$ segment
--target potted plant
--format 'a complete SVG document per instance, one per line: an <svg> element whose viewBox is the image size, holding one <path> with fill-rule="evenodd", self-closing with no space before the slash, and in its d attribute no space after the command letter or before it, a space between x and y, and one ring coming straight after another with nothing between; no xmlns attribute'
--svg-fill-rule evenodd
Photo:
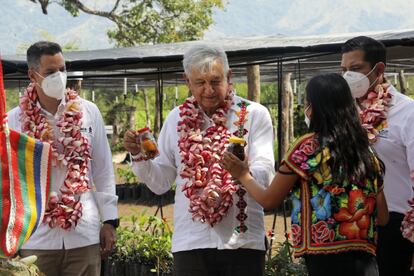
<svg viewBox="0 0 414 276"><path fill-rule="evenodd" d="M148 216L143 213L138 217L132 216L125 227L119 227L117 231L117 241L115 249L104 266L104 276L110 276L115 275L120 276L141 275L139 276L160 275L171 275L172 265L171 240L172 232L165 220L155 216Z"/></svg>
<svg viewBox="0 0 414 276"><path fill-rule="evenodd" d="M282 243L278 243L279 246L277 250L275 255L267 259L265 266L265 275L268 276L280 275L281 276L306 276L308 275L304 261L302 257L298 260L293 260L292 251L292 244L287 239Z"/></svg>
<svg viewBox="0 0 414 276"><path fill-rule="evenodd" d="M140 196L141 192L141 185L137 184L138 180L135 174L134 174L129 166L125 167L126 168L120 167L116 169L117 173L119 177L124 184L118 184L117 187L117 196L118 194L120 200L138 200Z"/></svg>

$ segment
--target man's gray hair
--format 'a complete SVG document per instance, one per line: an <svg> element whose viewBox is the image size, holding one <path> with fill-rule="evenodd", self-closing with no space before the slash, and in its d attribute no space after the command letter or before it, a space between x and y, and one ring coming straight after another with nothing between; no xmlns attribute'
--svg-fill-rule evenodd
<svg viewBox="0 0 414 276"><path fill-rule="evenodd" d="M186 75L189 76L192 69L200 70L202 72L211 72L213 63L217 59L221 61L223 65L224 72L225 76L229 70L229 66L228 61L226 54L222 48L217 46L205 44L200 44L192 47L184 53L183 64L184 70Z"/></svg>

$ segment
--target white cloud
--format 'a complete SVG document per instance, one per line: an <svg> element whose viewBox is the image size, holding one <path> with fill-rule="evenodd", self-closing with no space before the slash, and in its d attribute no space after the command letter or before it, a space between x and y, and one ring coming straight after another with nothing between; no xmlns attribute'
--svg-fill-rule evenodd
<svg viewBox="0 0 414 276"><path fill-rule="evenodd" d="M205 39L212 40L225 37L238 37L272 35L284 34L289 36L326 34L414 28L414 0L271 0L228 0L224 11L216 10L213 17L215 22L205 34ZM43 15L39 4L35 4L28 0L1 0L2 5L5 9L0 20L0 48L3 52L14 53L16 48L19 44L33 42L39 39L38 30L43 29L58 39L61 44L74 39L78 41L82 48L91 49L111 47L106 34L108 28L114 25L107 19L82 13L77 17L73 17L60 6L52 2L49 8L49 15ZM116 0L83 0L88 7L103 10L111 10ZM127 0L122 0L125 4Z"/></svg>
<svg viewBox="0 0 414 276"><path fill-rule="evenodd" d="M214 26L213 30L230 35L234 32L234 27L231 22L238 22L238 29L250 29L254 27L257 35L274 34L281 33L287 35L299 35L372 31L392 29L414 28L414 0L348 0L344 1L336 0L285 0L269 1L265 0L253 1L231 0L228 5L225 12L217 12L215 18L217 22ZM239 19L233 20L234 16L238 12L243 20ZM224 26L223 22L227 22Z"/></svg>

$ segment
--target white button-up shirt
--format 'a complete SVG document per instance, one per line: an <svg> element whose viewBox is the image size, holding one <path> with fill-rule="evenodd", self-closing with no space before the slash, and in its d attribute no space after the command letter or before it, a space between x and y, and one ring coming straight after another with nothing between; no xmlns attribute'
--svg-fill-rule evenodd
<svg viewBox="0 0 414 276"><path fill-rule="evenodd" d="M83 114L81 132L88 139L91 149L90 151L92 159L89 163L89 171L90 187L96 186L96 192L90 191L85 193L80 196L80 200L83 206L82 212L82 216L75 228L70 230L65 230L59 227L51 228L46 224L41 223L35 232L23 246L22 249L37 249L50 250L63 248L68 249L77 248L99 243L99 236L101 225L101 221L109 220L118 218L117 207L117 197L115 194L115 181L111 153L107 139L103 120L99 110L96 105L81 98L82 110ZM60 193L59 190L64 181L67 170L67 167L52 167L51 174L51 190ZM54 115L41 108L41 112L46 115L47 119L54 128L55 140L60 137L59 129L56 125L64 108L65 102L63 99L55 115ZM21 132L21 123L19 118L21 111L20 107L16 107L8 113L8 117L9 127Z"/></svg>
<svg viewBox="0 0 414 276"><path fill-rule="evenodd" d="M388 127L380 131L378 141L374 144L374 148L385 165L384 191L389 211L401 213L405 213L409 207L408 200L414 196L413 189L414 181L410 178L410 174L414 169L414 129L413 125L414 119L414 100L398 92L392 85L389 90L392 95L392 98L387 116Z"/></svg>
<svg viewBox="0 0 414 276"><path fill-rule="evenodd" d="M172 243L172 252L183 251L202 248L235 249L240 248L247 248L261 250L265 250L264 240L265 236L264 223L264 215L262 207L247 193L244 197L247 204L246 212L247 216L245 223L248 228L246 233L237 233L233 230L240 224L236 217L240 210L235 206L239 198L235 193L233 197L233 205L223 220L212 227L207 224L192 220L192 216L189 212L189 200L181 190L186 181L180 177L179 172L182 165L178 145L179 135L177 131L177 124L180 120L179 109L175 108L169 114L159 135L158 143L160 155L152 161L132 162L132 169L140 178L154 193L159 194L167 192L175 181L176 185L174 212L174 231ZM274 172L274 159L273 146L274 136L270 114L264 106L250 101L250 105L246 108L249 112L247 121L244 127L249 131L245 137L247 142L246 151L249 161L250 170L254 178L263 186L267 186L273 178ZM227 115L227 126L231 133L237 130L234 124L238 119L236 112L241 109L236 105L243 99L234 95L234 104L230 109ZM204 114L205 124L203 130L211 126L212 122L208 116Z"/></svg>

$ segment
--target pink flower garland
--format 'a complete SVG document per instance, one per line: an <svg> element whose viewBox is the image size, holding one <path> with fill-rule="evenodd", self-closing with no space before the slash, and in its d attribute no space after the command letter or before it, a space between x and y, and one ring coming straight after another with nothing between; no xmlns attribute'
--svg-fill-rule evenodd
<svg viewBox="0 0 414 276"><path fill-rule="evenodd" d="M408 201L408 202L410 206L409 210L405 213L405 216L401 224L401 229L403 237L409 240L414 243L414 198Z"/></svg>
<svg viewBox="0 0 414 276"><path fill-rule="evenodd" d="M76 92L72 90L66 91L66 104L63 112L59 120L56 125L63 136L55 141L52 127L38 105L38 96L35 88L35 84L31 83L20 100L22 129L27 135L51 144L53 153L53 166L67 166L67 171L64 183L60 188L61 196L54 192L51 193L43 222L48 223L51 228L58 227L68 230L76 226L82 214L82 205L77 196L89 190L88 168L88 163L91 158L89 150L90 148L87 138L83 137L81 133L82 117L80 98ZM58 149L59 144L63 146L62 153Z"/></svg>
<svg viewBox="0 0 414 276"><path fill-rule="evenodd" d="M390 85L385 83L386 84L377 85L374 91L369 92L367 98L360 103L362 110L360 111L360 115L362 126L367 130L369 142L372 144L376 142L380 130L387 127L387 114L389 106L392 96L387 90Z"/></svg>
<svg viewBox="0 0 414 276"><path fill-rule="evenodd" d="M179 107L181 120L178 122L177 129L180 135L178 143L179 148L182 159L182 168L180 174L182 178L187 180L182 189L186 197L190 199L189 211L194 219L202 222L206 222L212 227L224 217L229 209L232 205L232 194L237 190L237 186L233 181L231 175L221 167L219 163L221 154L225 151L228 143L228 139L231 135L226 126L227 119L225 117L232 103L233 95L231 91L223 106L217 109L212 116L213 125L204 131L201 130L204 124L203 113L194 97L189 98Z"/></svg>

